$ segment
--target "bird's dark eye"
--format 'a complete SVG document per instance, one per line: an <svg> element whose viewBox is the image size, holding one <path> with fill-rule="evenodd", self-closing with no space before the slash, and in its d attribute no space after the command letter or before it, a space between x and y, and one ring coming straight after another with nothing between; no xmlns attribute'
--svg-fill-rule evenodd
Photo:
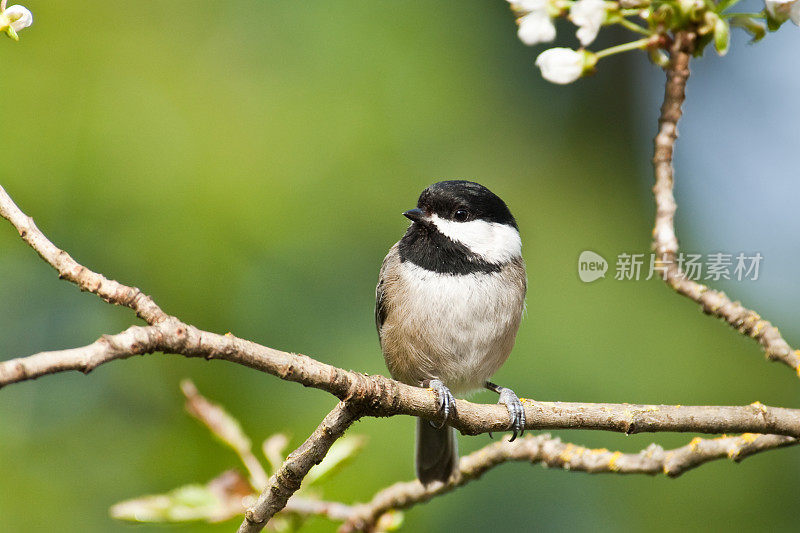
<svg viewBox="0 0 800 533"><path fill-rule="evenodd" d="M453 217L454 220L459 222L463 222L468 220L469 216L469 214L467 210L463 209L459 209L454 212Z"/></svg>

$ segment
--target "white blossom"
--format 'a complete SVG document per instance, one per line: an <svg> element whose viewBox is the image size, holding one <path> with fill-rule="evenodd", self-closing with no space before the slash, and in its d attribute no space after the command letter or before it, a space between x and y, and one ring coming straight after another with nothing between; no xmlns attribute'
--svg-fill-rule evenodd
<svg viewBox="0 0 800 533"><path fill-rule="evenodd" d="M521 41L527 45L531 46L543 42L550 42L554 40L556 35L556 30L549 12L549 0L508 0L514 10L519 16L517 22L519 26L518 32L518 36Z"/></svg>
<svg viewBox="0 0 800 533"><path fill-rule="evenodd" d="M556 29L550 17L546 13L538 12L533 12L519 19L518 37L524 43L530 46L544 42L550 42L554 40L556 35Z"/></svg>
<svg viewBox="0 0 800 533"><path fill-rule="evenodd" d="M550 82L558 84L568 84L574 82L582 76L585 70L593 66L595 57L590 52L584 51L577 51L567 48L562 48L559 47L546 50L538 56L535 63L540 69L543 77Z"/></svg>
<svg viewBox="0 0 800 533"><path fill-rule="evenodd" d="M16 32L18 32L30 26L33 22L33 17L31 12L25 7L18 5L14 5L9 7L0 14L0 27L9 26Z"/></svg>
<svg viewBox="0 0 800 533"><path fill-rule="evenodd" d="M4 32L10 37L15 40L19 40L17 32L30 26L33 22L33 17L30 11L24 7L19 5L15 5L0 11L0 32ZM5 3L4 0L0 5L0 10Z"/></svg>
<svg viewBox="0 0 800 533"><path fill-rule="evenodd" d="M781 23L791 19L794 24L800 26L800 0L765 0L766 9L770 16Z"/></svg>
<svg viewBox="0 0 800 533"><path fill-rule="evenodd" d="M571 6L569 18L578 28L576 35L582 45L586 46L595 40L600 29L606 19L606 6L604 0L579 0Z"/></svg>

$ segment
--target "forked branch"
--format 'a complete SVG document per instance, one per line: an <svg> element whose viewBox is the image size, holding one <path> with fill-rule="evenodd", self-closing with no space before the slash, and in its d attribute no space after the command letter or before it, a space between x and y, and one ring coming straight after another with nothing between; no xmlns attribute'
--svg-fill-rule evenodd
<svg viewBox="0 0 800 533"><path fill-rule="evenodd" d="M297 449L291 453L278 471L270 479L266 489L262 492L255 504L245 512L245 518L238 530L239 533L258 533L272 517L286 506L289 499L300 487L303 480L311 468L322 461L331 447L359 417L353 407L342 401L328 414L310 437Z"/></svg>
<svg viewBox="0 0 800 533"><path fill-rule="evenodd" d="M663 270L664 281L677 292L700 304L704 312L722 319L741 333L757 340L763 348L768 359L782 362L800 374L800 352L792 349L775 326L755 312L728 298L723 292L714 290L687 277L678 264L678 244L674 224L674 217L677 207L674 196L674 171L673 158L675 142L678 134L677 125L682 113L682 105L685 99L686 85L690 74L689 63L695 44L696 34L689 32L678 32L671 49L671 66L667 72L664 101L661 110L658 133L654 141L654 153L653 162L655 175L654 194L656 206L656 214L653 235L653 247Z"/></svg>

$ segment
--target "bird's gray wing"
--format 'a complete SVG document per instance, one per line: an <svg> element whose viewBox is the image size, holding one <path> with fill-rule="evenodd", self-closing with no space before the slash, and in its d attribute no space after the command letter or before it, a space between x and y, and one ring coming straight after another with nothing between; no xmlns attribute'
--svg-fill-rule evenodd
<svg viewBox="0 0 800 533"><path fill-rule="evenodd" d="M383 279L380 279L376 287L375 321L377 330L380 335L381 328L386 318L387 311L386 308L386 304L383 289L384 284Z"/></svg>
<svg viewBox="0 0 800 533"><path fill-rule="evenodd" d="M400 262L397 244L395 244L384 259L380 271L379 279L376 288L375 321L377 330L380 338L382 327L387 317L389 305L387 299L385 291L387 281L387 277L392 275L390 271L393 271Z"/></svg>

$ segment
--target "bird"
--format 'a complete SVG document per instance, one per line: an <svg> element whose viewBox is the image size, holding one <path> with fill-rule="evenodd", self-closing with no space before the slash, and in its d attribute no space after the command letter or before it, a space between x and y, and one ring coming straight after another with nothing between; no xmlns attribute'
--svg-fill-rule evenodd
<svg viewBox="0 0 800 533"><path fill-rule="evenodd" d="M434 391L442 421L439 425L417 418L415 470L419 481L427 486L435 482L447 483L458 472L458 452L455 430L446 423L455 410L455 395L463 395L486 388L499 394L499 402L507 407L512 440L523 433L525 425L524 407L514 391L488 381L506 360L512 350L524 311L527 282L525 265L521 253L521 240L517 223L504 201L481 184L465 180L447 180L432 184L420 193L416 207L402 214L412 222L404 236L392 246L382 263L376 290L375 319L382 353L391 376L402 383L429 388Z"/></svg>

